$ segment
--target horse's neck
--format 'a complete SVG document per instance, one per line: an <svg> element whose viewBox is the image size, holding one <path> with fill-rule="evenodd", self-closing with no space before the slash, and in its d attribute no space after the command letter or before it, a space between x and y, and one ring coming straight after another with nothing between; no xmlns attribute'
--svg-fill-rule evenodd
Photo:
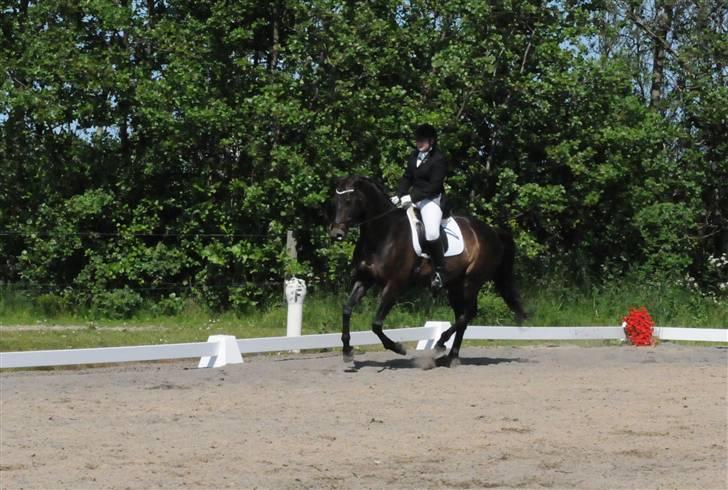
<svg viewBox="0 0 728 490"><path fill-rule="evenodd" d="M369 201L366 211L365 215L365 219L368 223L370 221L372 222L377 221L379 218L391 213L394 209L390 202L385 198L384 202L381 200L374 202Z"/></svg>
<svg viewBox="0 0 728 490"><path fill-rule="evenodd" d="M366 220L361 226L360 240L365 249L371 252L377 251L386 241L385 237L388 237L394 230L401 218L401 213L389 203L386 197L384 202L374 205L368 207Z"/></svg>
<svg viewBox="0 0 728 490"><path fill-rule="evenodd" d="M373 251L377 249L380 244L384 242L383 238L389 234L396 221L397 211L387 197L381 194L378 190L370 189L367 195L367 209L364 221L361 226L361 230L360 239L367 250Z"/></svg>

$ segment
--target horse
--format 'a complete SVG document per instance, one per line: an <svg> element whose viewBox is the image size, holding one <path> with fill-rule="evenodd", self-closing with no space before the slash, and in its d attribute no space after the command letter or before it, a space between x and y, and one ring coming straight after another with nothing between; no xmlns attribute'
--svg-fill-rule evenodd
<svg viewBox="0 0 728 490"><path fill-rule="evenodd" d="M432 272L431 261L418 257L412 245L411 230L405 210L394 206L384 189L376 182L364 176L350 176L337 179L335 194L332 199L333 221L328 229L331 239L344 240L350 227L359 226L360 232L352 258L353 286L343 307L342 320L342 351L345 362L353 360L353 349L350 344L350 323L352 312L373 285L381 286L380 300L372 323L372 330L379 338L385 348L401 355L406 355L406 349L401 343L392 341L383 331L384 321L400 294L410 287L429 283ZM470 321L476 316L478 307L477 300L479 291L487 281L492 280L496 290L514 313L519 324L526 318L514 280L515 243L510 233L496 229L473 217L458 214L453 216L462 230L465 248L462 254L445 258L445 288L455 316L454 324L442 333L434 348L440 364L449 366L457 361L464 333ZM445 355L446 343L454 333L455 338L449 354Z"/></svg>

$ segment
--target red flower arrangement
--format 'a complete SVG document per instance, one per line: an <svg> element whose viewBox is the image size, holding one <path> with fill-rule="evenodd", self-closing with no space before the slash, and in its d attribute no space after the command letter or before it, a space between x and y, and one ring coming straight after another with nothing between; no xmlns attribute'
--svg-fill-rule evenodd
<svg viewBox="0 0 728 490"><path fill-rule="evenodd" d="M623 318L623 326L626 334L632 344L636 346L646 346L653 345L653 331L654 323L645 307L635 309L630 309L628 315Z"/></svg>

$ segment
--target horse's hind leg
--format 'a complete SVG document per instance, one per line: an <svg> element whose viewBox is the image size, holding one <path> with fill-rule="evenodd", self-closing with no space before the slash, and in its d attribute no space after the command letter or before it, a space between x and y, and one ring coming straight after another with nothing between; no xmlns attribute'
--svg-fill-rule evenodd
<svg viewBox="0 0 728 490"><path fill-rule="evenodd" d="M477 296L473 300L469 301L464 310L456 322L456 326L457 328L453 345L448 356L451 360L459 358L459 352L466 328L470 322L477 314Z"/></svg>
<svg viewBox="0 0 728 490"><path fill-rule="evenodd" d="M464 287L455 290L451 290L450 297L450 301L456 316L456 320L453 326L443 333L436 347L440 349L444 350L445 344L454 331L455 337L451 351L441 365L451 365L454 360L458 359L460 349L465 331L469 323L477 315L477 296L479 287L474 287L466 283Z"/></svg>
<svg viewBox="0 0 728 490"><path fill-rule="evenodd" d="M434 348L438 357L444 354L446 348L446 344L450 338L458 329L458 321L463 314L465 309L463 294L463 286L461 282L460 284L454 284L449 286L448 291L448 296L449 302L455 314L455 323L449 328L442 333Z"/></svg>
<svg viewBox="0 0 728 490"><path fill-rule="evenodd" d="M343 348L342 350L345 362L353 359L353 350L350 344L350 320L353 309L361 300L368 290L370 285L360 280L357 280L354 285L347 301L343 308L342 321L342 335L341 339L343 344Z"/></svg>
<svg viewBox="0 0 728 490"><path fill-rule="evenodd" d="M383 331L384 320L394 305L397 296L399 292L399 287L390 282L384 287L378 308L372 324L372 330L379 338L385 348L402 355L406 355L406 350L401 343L392 341Z"/></svg>

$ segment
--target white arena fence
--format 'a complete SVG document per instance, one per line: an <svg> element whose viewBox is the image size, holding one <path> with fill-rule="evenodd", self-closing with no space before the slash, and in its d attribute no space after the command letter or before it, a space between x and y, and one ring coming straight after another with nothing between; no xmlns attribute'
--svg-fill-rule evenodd
<svg viewBox="0 0 728 490"><path fill-rule="evenodd" d="M0 369L90 364L96 364L193 358L200 358L198 367L219 367L243 362L242 354L293 351L312 349L336 348L341 346L340 333L327 334L243 339L237 339L233 336L223 335L210 336L207 342L84 349L7 352L0 353ZM627 340L622 326L608 327L527 327L505 326L469 326L463 338L472 340ZM428 321L424 327L386 330L387 335L396 342L418 341L417 350L432 348L442 332L451 326L449 322ZM662 340L669 340L728 343L728 329L654 327L654 336ZM373 332L351 332L351 345L377 345L381 343Z"/></svg>

